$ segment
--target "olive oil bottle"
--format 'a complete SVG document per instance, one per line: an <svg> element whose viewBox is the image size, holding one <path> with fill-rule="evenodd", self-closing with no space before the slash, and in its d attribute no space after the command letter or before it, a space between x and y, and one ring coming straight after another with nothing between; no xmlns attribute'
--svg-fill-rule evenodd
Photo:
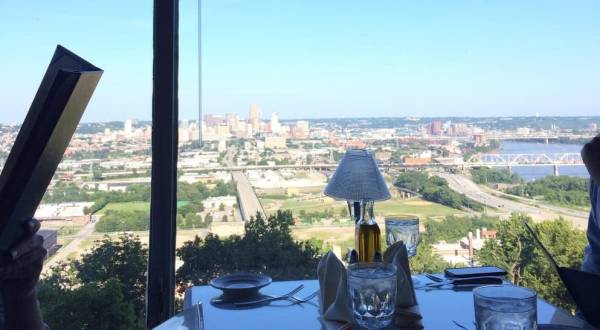
<svg viewBox="0 0 600 330"><path fill-rule="evenodd" d="M381 253L381 233L379 227L374 218L373 209L374 201L361 201L360 217L356 223L355 230L355 246L359 256L359 262L373 262L376 252Z"/></svg>

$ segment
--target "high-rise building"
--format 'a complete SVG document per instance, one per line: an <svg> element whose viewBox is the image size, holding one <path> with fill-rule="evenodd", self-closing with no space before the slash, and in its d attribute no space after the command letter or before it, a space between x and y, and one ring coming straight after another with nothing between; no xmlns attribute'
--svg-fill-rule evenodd
<svg viewBox="0 0 600 330"><path fill-rule="evenodd" d="M435 120L430 124L429 129L429 134L432 135L436 136L438 135L442 135L443 131L442 126L442 122L439 120Z"/></svg>
<svg viewBox="0 0 600 330"><path fill-rule="evenodd" d="M226 119L222 115L218 115L209 114L205 115L205 121L207 126L217 126L222 124L226 124Z"/></svg>
<svg viewBox="0 0 600 330"><path fill-rule="evenodd" d="M310 131L309 130L309 122L304 120L299 120L301 121L297 121L296 126L300 129L306 132Z"/></svg>
<svg viewBox="0 0 600 330"><path fill-rule="evenodd" d="M239 119L237 114L233 113L227 113L226 116L226 120L227 124L229 127L231 132L234 132L238 130L238 123Z"/></svg>
<svg viewBox="0 0 600 330"><path fill-rule="evenodd" d="M295 126L292 127L291 132L292 137L296 139L304 139L308 137L309 131L309 123L308 121L304 121L300 120L302 121L297 121Z"/></svg>
<svg viewBox="0 0 600 330"><path fill-rule="evenodd" d="M217 132L217 136L221 138L226 138L230 136L230 130L228 125L224 123L216 126Z"/></svg>
<svg viewBox="0 0 600 330"><path fill-rule="evenodd" d="M276 134L280 133L281 127L278 119L278 115L277 112L273 112L271 115L270 128L272 133Z"/></svg>
<svg viewBox="0 0 600 330"><path fill-rule="evenodd" d="M129 137L132 135L133 131L133 120L131 119L127 119L124 123L124 131L126 136Z"/></svg>
<svg viewBox="0 0 600 330"><path fill-rule="evenodd" d="M256 104L252 104L250 107L249 116L249 122L251 125L253 134L255 134L259 132L260 128L260 109Z"/></svg>

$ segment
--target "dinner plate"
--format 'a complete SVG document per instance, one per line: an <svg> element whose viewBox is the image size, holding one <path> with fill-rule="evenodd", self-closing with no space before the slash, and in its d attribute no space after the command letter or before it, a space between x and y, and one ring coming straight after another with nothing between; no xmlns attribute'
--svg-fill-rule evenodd
<svg viewBox="0 0 600 330"><path fill-rule="evenodd" d="M272 282L272 279L268 276L264 274L245 272L241 272L239 273L229 274L211 280L209 284L213 287L222 291L223 295L219 299L229 302L235 302L245 300L259 296L259 290Z"/></svg>

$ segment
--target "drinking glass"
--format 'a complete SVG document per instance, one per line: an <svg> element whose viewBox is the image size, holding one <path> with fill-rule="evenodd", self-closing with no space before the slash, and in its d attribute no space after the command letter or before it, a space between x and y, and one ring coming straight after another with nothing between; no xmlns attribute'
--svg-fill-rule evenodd
<svg viewBox="0 0 600 330"><path fill-rule="evenodd" d="M359 263L348 266L348 287L352 303L352 310L355 319L360 326L370 329L377 329L385 327L392 323L394 316L396 300L397 281L396 272L396 268L393 264L375 263Z"/></svg>
<svg viewBox="0 0 600 330"><path fill-rule="evenodd" d="M419 217L408 215L392 215L385 217L386 243L389 246L399 241L403 241L407 249L408 256L412 257L416 255L419 233Z"/></svg>
<svg viewBox="0 0 600 330"><path fill-rule="evenodd" d="M473 290L475 310L475 317L478 330L498 330L502 329L521 330L533 330L537 328L537 294L533 291L525 288L512 285L491 285L479 287Z"/></svg>

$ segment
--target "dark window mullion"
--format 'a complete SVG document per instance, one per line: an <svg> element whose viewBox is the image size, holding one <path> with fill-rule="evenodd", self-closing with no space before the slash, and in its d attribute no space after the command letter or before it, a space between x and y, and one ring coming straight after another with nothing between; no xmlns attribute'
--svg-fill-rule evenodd
<svg viewBox="0 0 600 330"><path fill-rule="evenodd" d="M152 328L168 319L174 313L175 267L176 204L178 133L178 0L154 0L153 41L153 85L152 108L152 168L149 255L146 303L147 307L147 327Z"/></svg>

